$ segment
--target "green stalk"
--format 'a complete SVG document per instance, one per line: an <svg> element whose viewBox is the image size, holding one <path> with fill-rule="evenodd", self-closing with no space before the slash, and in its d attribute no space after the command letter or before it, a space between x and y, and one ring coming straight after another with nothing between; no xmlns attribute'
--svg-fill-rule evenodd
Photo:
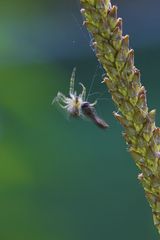
<svg viewBox="0 0 160 240"><path fill-rule="evenodd" d="M130 153L141 172L138 177L144 189L146 197L152 210L154 223L160 234L160 128L155 127L155 110L148 111L146 95L146 91L140 80L140 72L134 65L134 50L129 48L129 35L123 36L122 33L122 19L117 17L117 7L111 5L110 0L80 0L82 7L81 12L85 19L84 23L91 34L93 38L93 46L95 49L96 55L106 72L106 76L104 80L112 96L114 103L116 104L121 115L115 112L114 113L115 118L121 123L125 130L124 136Z"/></svg>

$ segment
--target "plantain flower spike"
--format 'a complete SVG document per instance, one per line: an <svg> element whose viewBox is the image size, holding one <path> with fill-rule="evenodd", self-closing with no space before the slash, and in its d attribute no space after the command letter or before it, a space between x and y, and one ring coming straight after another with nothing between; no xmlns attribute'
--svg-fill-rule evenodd
<svg viewBox="0 0 160 240"><path fill-rule="evenodd" d="M121 123L125 131L123 135L126 141L129 150L136 164L140 171L138 178L144 189L146 197L152 210L154 223L160 234L160 128L155 127L155 117L156 111L154 110L149 111L147 106L146 91L144 86L142 86L140 79L140 72L134 65L134 50L129 48L129 35L122 36L122 19L117 17L117 6L112 6L110 0L80 0L82 7L81 13L84 15L84 24L92 35L93 39L93 45L97 57L106 72L106 76L104 80L108 88L114 102L118 109L118 113L114 113L115 118Z"/></svg>

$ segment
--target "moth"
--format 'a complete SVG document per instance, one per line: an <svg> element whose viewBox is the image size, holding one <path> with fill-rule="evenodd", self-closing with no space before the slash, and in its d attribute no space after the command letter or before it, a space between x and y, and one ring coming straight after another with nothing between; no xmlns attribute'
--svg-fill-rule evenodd
<svg viewBox="0 0 160 240"><path fill-rule="evenodd" d="M67 97L63 94L64 93L58 92L56 97L54 98L52 103L57 102L59 106L63 109L65 109L70 116L75 118L84 117L84 116L91 120L94 123L99 127L102 129L105 129L109 127L109 125L102 119L97 115L96 111L95 106L97 103L97 101L90 103L91 102L87 101L86 94L86 90L85 86L81 83L78 84L80 84L82 88L82 92L78 95L76 91L74 90L75 76L76 68L74 68L71 75L69 91L69 96Z"/></svg>

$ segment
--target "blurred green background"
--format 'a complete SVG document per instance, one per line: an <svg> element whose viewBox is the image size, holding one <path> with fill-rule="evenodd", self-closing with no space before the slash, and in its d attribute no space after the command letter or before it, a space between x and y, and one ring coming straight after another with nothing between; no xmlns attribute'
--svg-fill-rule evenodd
<svg viewBox="0 0 160 240"><path fill-rule="evenodd" d="M79 11L79 0L41 1L1 0L0 19L0 124L0 239L7 240L100 240L106 239L115 240L151 240L159 239L157 232L153 225L151 211L149 206L145 199L143 190L137 179L138 171L128 152L124 141L121 135L122 128L112 115L115 107L104 85L99 84L102 79L103 70L99 65L90 46L90 38L82 26L82 21ZM119 13L124 19L124 32L130 34L131 46L135 48L135 62L142 74L142 81L148 92L148 102L150 109L157 108L157 125L159 121L159 93L160 83L159 78L160 34L157 30L160 20L159 10L160 2L142 1L126 1L118 0L113 2L119 5ZM103 92L104 101L99 100L97 107L97 113L110 124L110 128L104 132L88 121L69 119L51 103L58 90L66 94L68 93L70 75L74 66L77 67L77 88L80 92L79 82L83 82L89 89L93 76L95 77L92 92ZM93 101L99 96L93 95L89 101Z"/></svg>

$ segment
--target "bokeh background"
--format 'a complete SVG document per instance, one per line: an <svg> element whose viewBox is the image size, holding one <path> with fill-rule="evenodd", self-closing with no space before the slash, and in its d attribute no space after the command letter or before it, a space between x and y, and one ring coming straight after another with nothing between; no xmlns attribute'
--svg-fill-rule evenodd
<svg viewBox="0 0 160 240"><path fill-rule="evenodd" d="M0 15L0 166L0 240L95 240L99 239L122 240L155 240L159 237L153 225L151 211L149 206L145 199L143 190L137 179L138 171L128 152L121 134L122 129L111 114L116 109L104 85L100 84L102 77L103 71L96 59L90 45L90 37L82 25L82 19L79 12L80 6L78 0L38 0L13 0L1 0ZM159 124L159 109L160 105L159 96L160 83L159 79L160 45L160 13L159 15L160 1L139 0L129 1L117 0L113 2L119 5L119 14L124 20L124 33L129 33L131 45L135 50L135 62L137 67L141 69L142 81L147 90L149 109L157 108L157 124ZM83 82L89 90L93 77L94 81L92 92L101 92L101 95L91 95L90 102L101 97L97 105L97 113L110 124L110 128L104 132L88 121L67 119L64 113L50 103L59 90L67 95L68 91L70 75L74 66L77 67L77 83L76 88L80 91L79 82Z"/></svg>

